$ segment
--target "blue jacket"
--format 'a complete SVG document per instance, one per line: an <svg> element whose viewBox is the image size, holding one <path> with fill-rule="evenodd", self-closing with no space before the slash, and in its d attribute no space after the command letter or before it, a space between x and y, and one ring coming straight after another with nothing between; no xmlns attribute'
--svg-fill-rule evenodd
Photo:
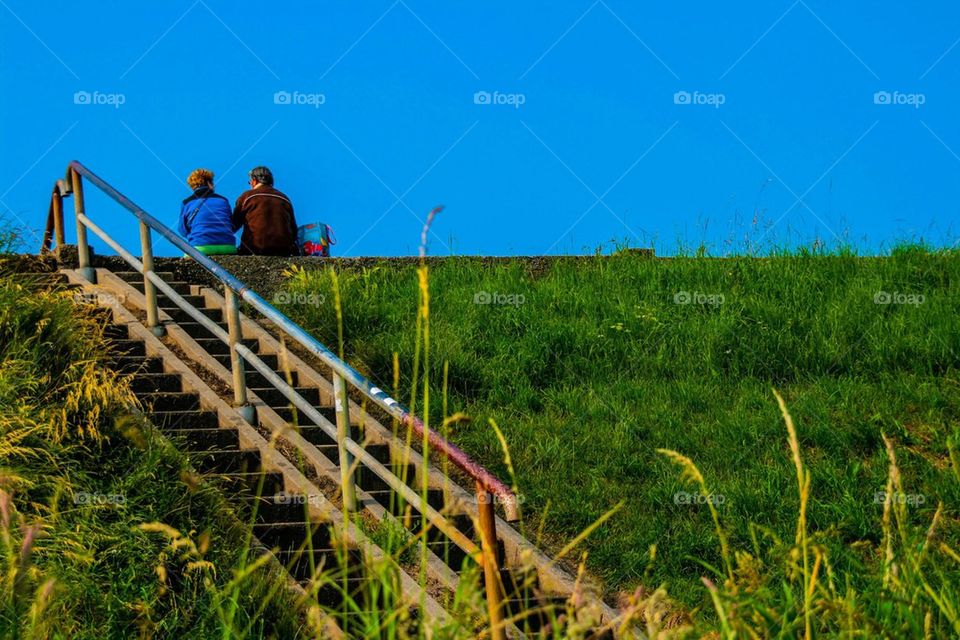
<svg viewBox="0 0 960 640"><path fill-rule="evenodd" d="M192 246L213 245L235 245L235 236L231 218L232 211L230 202L207 186L202 186L195 190L193 194L182 202L178 230Z"/></svg>

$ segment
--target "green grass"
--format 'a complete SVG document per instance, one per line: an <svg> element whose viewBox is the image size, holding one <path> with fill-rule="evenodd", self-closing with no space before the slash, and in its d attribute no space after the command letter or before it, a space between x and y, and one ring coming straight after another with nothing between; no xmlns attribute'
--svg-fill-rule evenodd
<svg viewBox="0 0 960 640"><path fill-rule="evenodd" d="M588 567L612 592L667 585L670 594L691 608L710 603L700 578L722 564L709 512L704 504L681 504L685 487L658 448L674 449L694 459L717 497L719 516L735 548L751 548L761 529L790 542L795 531L799 499L781 418L771 388L782 392L793 415L812 480L809 526L830 550L833 564L859 588L867 585L880 550L883 504L874 500L886 485L888 463L881 432L895 439L906 493L922 495L924 503L907 507L911 523L927 525L941 500L946 504L939 531L950 542L959 539L960 484L952 480L946 444L960 423L960 330L960 255L903 245L884 258L861 258L846 252L747 258L650 260L628 255L557 263L544 270L528 271L521 261L495 266L479 260L448 259L430 268L431 381L433 398L440 398L443 362L449 363L450 412L465 411L476 419L454 428L453 439L499 475L507 478L502 451L486 419L494 417L505 433L517 473L531 536L543 525L547 545L557 549L622 500L626 505L587 541ZM340 274L348 359L385 388L392 388L392 356L398 351L406 390L412 373L418 289L416 269L384 265ZM337 344L337 326L327 274L301 271L288 280L289 291L324 294L325 304L290 304L282 309L327 344ZM877 292L924 296L922 304L876 304ZM474 304L479 292L523 296L522 304ZM677 304L684 292L724 297L722 304ZM772 564L772 577L783 578L785 566ZM650 546L656 544L656 560L648 573ZM439 424L439 402L433 402L433 424Z"/></svg>

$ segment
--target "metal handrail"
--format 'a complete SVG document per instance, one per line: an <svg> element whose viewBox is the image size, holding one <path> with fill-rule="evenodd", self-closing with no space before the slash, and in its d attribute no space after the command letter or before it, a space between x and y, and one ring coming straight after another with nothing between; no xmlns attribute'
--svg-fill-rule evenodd
<svg viewBox="0 0 960 640"><path fill-rule="evenodd" d="M429 428L403 405L375 385L225 269L201 253L166 226L75 159L69 163L65 181L58 180L53 190L42 251L48 251L50 236L55 234L58 245L63 245L62 197L74 194L79 269L84 278L93 282L96 276L91 264L86 231L91 230L144 276L144 291L147 302L147 324L156 332L161 333L155 292L159 290L215 336L230 346L234 385L235 402L252 422L252 409L247 402L243 361L248 362L311 420L338 442L344 505L349 509L356 509L352 477L353 457L359 459L407 501L417 505L422 514L468 554L482 559L493 638L500 638L503 627L502 594L496 548L496 529L494 499L502 504L508 521L519 520L518 502L511 489L460 449ZM474 480L476 485L481 544L480 548L427 503L423 498L349 436L348 383L421 438L426 434L427 448L437 451ZM333 371L337 424L335 430L320 413L292 387L240 341L239 315L237 296L269 319L279 328L326 364ZM156 231L224 284L228 328L227 332L187 301L154 272L150 230ZM85 214L81 175L140 220L142 261L127 251Z"/></svg>

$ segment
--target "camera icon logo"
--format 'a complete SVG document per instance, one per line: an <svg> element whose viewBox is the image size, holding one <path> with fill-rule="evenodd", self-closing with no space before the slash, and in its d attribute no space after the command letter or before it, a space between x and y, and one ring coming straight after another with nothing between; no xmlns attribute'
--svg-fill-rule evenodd
<svg viewBox="0 0 960 640"><path fill-rule="evenodd" d="M83 105L91 104L91 93L87 91L76 91L73 96L73 100L74 104Z"/></svg>
<svg viewBox="0 0 960 640"><path fill-rule="evenodd" d="M474 94L473 100L475 104L480 105L484 105L491 104L492 100L492 97L490 93L486 91L479 91Z"/></svg>
<svg viewBox="0 0 960 640"><path fill-rule="evenodd" d="M680 291L674 294L674 303L683 305L690 304L691 300L691 294L686 291Z"/></svg>
<svg viewBox="0 0 960 640"><path fill-rule="evenodd" d="M474 294L474 304L488 305L491 304L492 298L491 294L485 291L481 291Z"/></svg>
<svg viewBox="0 0 960 640"><path fill-rule="evenodd" d="M278 305L286 305L291 303L292 299L290 292L286 291L279 291L274 294L273 299L273 304Z"/></svg>
<svg viewBox="0 0 960 640"><path fill-rule="evenodd" d="M891 93L887 91L879 91L874 93L874 97L873 98L874 104L881 105L886 105L891 104L892 98Z"/></svg>
<svg viewBox="0 0 960 640"><path fill-rule="evenodd" d="M686 91L679 91L675 93L673 98L674 104L680 105L684 105L691 104L692 98L691 94Z"/></svg>
<svg viewBox="0 0 960 640"><path fill-rule="evenodd" d="M273 99L274 104L280 105L284 105L291 104L292 99L291 93L286 91L278 91L274 93Z"/></svg>
<svg viewBox="0 0 960 640"><path fill-rule="evenodd" d="M889 305L892 301L892 296L889 292L883 291L879 291L875 293L873 299L875 304L884 305Z"/></svg>

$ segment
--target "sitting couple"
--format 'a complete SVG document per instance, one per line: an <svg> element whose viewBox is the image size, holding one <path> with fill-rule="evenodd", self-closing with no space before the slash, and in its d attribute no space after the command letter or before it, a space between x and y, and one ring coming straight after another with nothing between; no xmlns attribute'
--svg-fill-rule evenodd
<svg viewBox="0 0 960 640"><path fill-rule="evenodd" d="M206 169L196 169L188 176L187 183L194 193L183 201L179 219L179 232L199 251L205 255L225 255L229 254L285 256L300 255L297 239L297 226L292 203L283 193L273 187L273 174L266 166L257 166L249 172L249 189L238 197L232 211L228 200L214 191L213 172ZM242 228L240 247L235 246L235 232Z"/></svg>

